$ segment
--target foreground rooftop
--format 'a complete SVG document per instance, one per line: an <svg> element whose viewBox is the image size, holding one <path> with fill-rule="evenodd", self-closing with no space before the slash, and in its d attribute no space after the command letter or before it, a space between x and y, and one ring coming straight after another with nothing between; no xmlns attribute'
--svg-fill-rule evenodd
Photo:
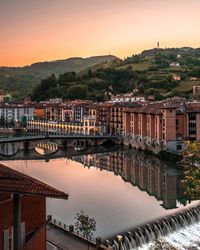
<svg viewBox="0 0 200 250"><path fill-rule="evenodd" d="M5 165L0 164L0 192L7 193L19 194L30 195L44 196L46 197L64 199L68 199L68 194L65 193L44 183L29 176L21 173L17 171L5 166Z"/></svg>

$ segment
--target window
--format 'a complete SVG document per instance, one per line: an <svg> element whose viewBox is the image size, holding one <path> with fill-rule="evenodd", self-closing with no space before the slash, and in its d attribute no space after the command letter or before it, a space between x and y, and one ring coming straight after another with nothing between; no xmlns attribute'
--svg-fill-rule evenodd
<svg viewBox="0 0 200 250"><path fill-rule="evenodd" d="M178 151L182 150L182 145L177 145L177 151Z"/></svg>
<svg viewBox="0 0 200 250"><path fill-rule="evenodd" d="M163 119L163 126L165 126L165 119Z"/></svg>

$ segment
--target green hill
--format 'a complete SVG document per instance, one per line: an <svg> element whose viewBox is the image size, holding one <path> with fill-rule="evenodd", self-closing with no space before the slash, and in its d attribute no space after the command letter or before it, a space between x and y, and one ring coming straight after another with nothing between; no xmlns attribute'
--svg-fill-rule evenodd
<svg viewBox="0 0 200 250"><path fill-rule="evenodd" d="M23 97L32 92L33 88L40 83L42 79L47 77L52 74L58 76L63 73L72 71L79 72L87 68L100 63L105 62L109 62L118 58L109 54L105 56L96 56L87 58L83 58L79 57L62 60L53 61L49 62L43 62L35 63L29 66L21 67L0 67L0 89L7 91L13 95L13 97L18 99Z"/></svg>
<svg viewBox="0 0 200 250"><path fill-rule="evenodd" d="M84 98L101 101L108 98L108 93L124 93L133 91L133 89L138 89L137 94L147 96L154 95L157 100L176 95L188 98L192 96L192 89L193 85L199 85L200 81L200 48L195 49L188 47L182 48L177 48L155 49L146 50L139 54L128 57L122 60L114 56L105 56L85 58L71 58L64 60L50 62L36 63L30 66L19 68L8 68L4 67L0 68L0 88L9 91L14 97L19 98L31 93L34 100L43 100L56 97L67 99Z"/></svg>
<svg viewBox="0 0 200 250"><path fill-rule="evenodd" d="M101 101L108 99L108 93L115 93L113 94L130 92L137 88L139 90L136 94L148 96L153 94L157 100L176 95L188 98L192 96L192 86L200 84L200 49L195 49L188 47L183 48L155 49L145 50L140 54L129 57L124 60L117 59L107 62L102 62L92 66L90 66L78 73L69 73L62 74L58 77L53 76L43 80L34 90L32 96L36 100L42 100L55 97L60 97L66 99L84 98Z"/></svg>

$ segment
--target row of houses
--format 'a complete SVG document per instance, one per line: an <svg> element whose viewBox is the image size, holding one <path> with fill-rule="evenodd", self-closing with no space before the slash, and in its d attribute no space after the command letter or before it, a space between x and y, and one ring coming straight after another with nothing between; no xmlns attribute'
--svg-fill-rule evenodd
<svg viewBox="0 0 200 250"><path fill-rule="evenodd" d="M34 132L42 132L96 134L113 134L123 136L125 144L138 148L145 149L158 153L163 150L165 150L176 153L181 150L185 140L196 141L200 140L200 102L196 101L188 101L182 98L172 98L157 102L152 102L143 100L131 102L122 102L112 101L97 103L87 100L63 101L59 99L51 100L47 102L34 103L32 102L0 104L0 122L2 122L2 118L6 121L22 122L25 117L28 130Z"/></svg>

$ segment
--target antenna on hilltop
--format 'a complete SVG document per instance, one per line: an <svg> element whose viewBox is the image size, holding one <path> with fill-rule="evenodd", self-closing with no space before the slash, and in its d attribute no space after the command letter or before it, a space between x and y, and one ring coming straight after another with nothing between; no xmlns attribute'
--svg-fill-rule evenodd
<svg viewBox="0 0 200 250"><path fill-rule="evenodd" d="M161 48L160 47L160 43L158 41L157 43L157 49Z"/></svg>

